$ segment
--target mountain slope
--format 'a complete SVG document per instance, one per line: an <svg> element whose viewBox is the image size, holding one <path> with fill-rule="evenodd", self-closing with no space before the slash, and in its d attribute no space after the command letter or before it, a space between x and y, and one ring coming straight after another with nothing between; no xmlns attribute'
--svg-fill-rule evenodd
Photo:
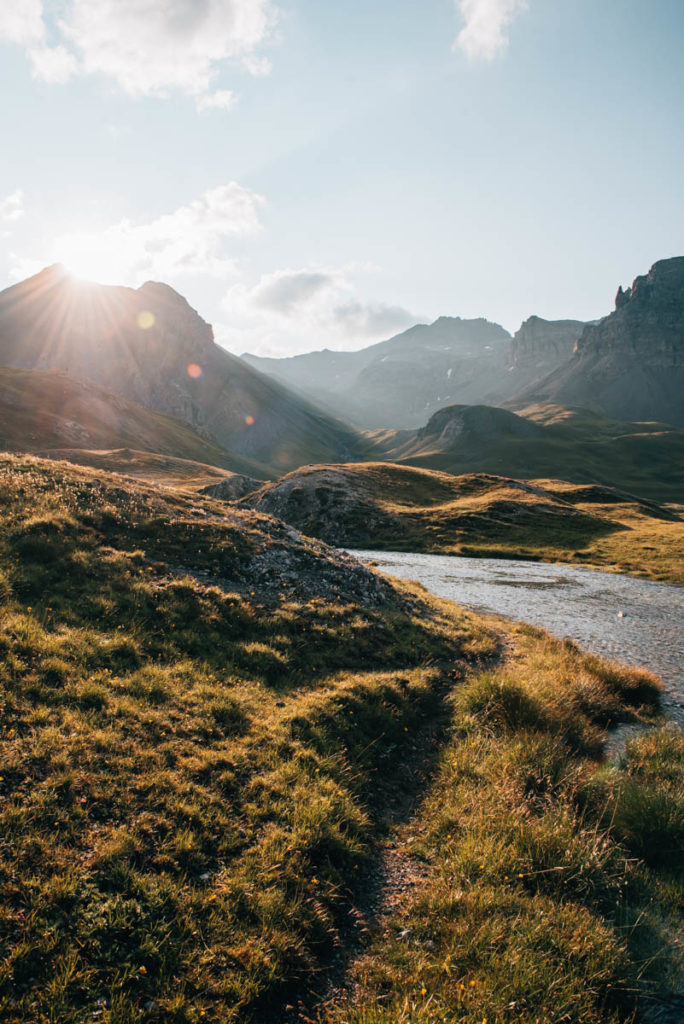
<svg viewBox="0 0 684 1024"><path fill-rule="evenodd" d="M523 387L561 365L571 354L585 323L571 320L547 321L535 316L526 321L513 338L501 327L483 319L465 320L443 316L430 325L419 324L396 336L356 352L319 351L283 359L268 359L246 355L242 357L252 365L311 398L321 400L340 415L367 428L413 428L419 426L438 408L454 404L500 404L513 398Z"/></svg>
<svg viewBox="0 0 684 1024"><path fill-rule="evenodd" d="M660 423L629 423L612 420L599 414L547 405L528 407L516 415L508 410L484 406L453 406L439 411L418 431L379 431L373 435L380 458L457 474L482 472L525 479L552 477L582 483L598 483L618 487L639 495L665 501L684 502L684 431Z"/></svg>
<svg viewBox="0 0 684 1024"><path fill-rule="evenodd" d="M314 459L347 456L358 439L356 433L215 345L212 330L173 288L150 282L137 289L102 286L74 280L61 267L52 267L0 294L0 364L33 369L61 369L76 378L89 380L143 406L183 420L236 453L280 471Z"/></svg>
<svg viewBox="0 0 684 1024"><path fill-rule="evenodd" d="M263 467L227 452L213 441L202 437L185 423L140 406L91 383L74 379L64 372L18 369L0 366L0 448L12 451L37 452L68 458L77 453L116 449L132 449L139 453L155 453L159 456L201 464L208 470L213 466L234 471L265 475Z"/></svg>
<svg viewBox="0 0 684 1024"><path fill-rule="evenodd" d="M684 256L656 262L647 275L637 277L628 291L618 290L614 312L596 324L587 326L578 340L576 354L560 368L521 392L515 402L551 402L567 405L578 405L621 419L656 420L684 426Z"/></svg>
<svg viewBox="0 0 684 1024"><path fill-rule="evenodd" d="M284 359L265 359L248 355L243 356L249 363L310 397L319 396L340 415L364 427L415 427L440 405L481 400L484 394L489 395L496 379L505 376L510 336L502 327L483 319L467 320L442 316L431 325L419 324L394 337L356 352L316 352Z"/></svg>

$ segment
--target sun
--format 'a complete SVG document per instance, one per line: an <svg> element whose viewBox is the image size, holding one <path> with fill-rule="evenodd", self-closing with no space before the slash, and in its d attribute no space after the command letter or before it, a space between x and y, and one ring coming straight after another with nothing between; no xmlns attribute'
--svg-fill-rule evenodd
<svg viewBox="0 0 684 1024"><path fill-rule="evenodd" d="M74 277L86 281L92 281L102 284L122 284L127 262L122 251L114 244L112 237L86 232L74 232L63 236L54 242L54 258Z"/></svg>

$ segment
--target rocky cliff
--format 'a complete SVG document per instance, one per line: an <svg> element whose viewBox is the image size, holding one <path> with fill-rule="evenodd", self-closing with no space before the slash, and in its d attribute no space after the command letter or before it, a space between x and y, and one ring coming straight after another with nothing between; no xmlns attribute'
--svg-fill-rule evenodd
<svg viewBox="0 0 684 1024"><path fill-rule="evenodd" d="M555 368L573 355L576 344L586 325L583 321L573 320L563 320L549 321L534 315L525 320L511 340L510 363L512 368L521 371L530 370L537 375Z"/></svg>
<svg viewBox="0 0 684 1024"><path fill-rule="evenodd" d="M647 275L637 277L630 288L618 290L614 312L597 323L586 326L577 343L575 354L559 369L522 392L517 398L521 401L545 401L588 408L617 418L633 420L658 420L684 426L684 256L656 262Z"/></svg>

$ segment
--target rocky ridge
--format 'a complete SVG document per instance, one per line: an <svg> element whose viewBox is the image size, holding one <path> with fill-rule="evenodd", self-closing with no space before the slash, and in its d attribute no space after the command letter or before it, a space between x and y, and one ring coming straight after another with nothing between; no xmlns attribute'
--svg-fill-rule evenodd
<svg viewBox="0 0 684 1024"><path fill-rule="evenodd" d="M648 274L637 277L630 288L618 290L614 311L602 320L585 328L577 343L575 355L561 367L517 396L518 401L547 401L599 411L616 418L650 421L657 420L684 427L684 256L655 262Z"/></svg>

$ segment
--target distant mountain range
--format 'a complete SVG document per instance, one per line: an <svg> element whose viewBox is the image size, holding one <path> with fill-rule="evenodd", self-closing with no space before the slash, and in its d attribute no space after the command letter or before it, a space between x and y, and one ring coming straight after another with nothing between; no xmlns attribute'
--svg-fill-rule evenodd
<svg viewBox="0 0 684 1024"><path fill-rule="evenodd" d="M684 425L684 258L662 261L617 297L615 312L594 324L529 317L512 338L501 326L486 321L443 317L358 352L319 352L284 360L238 359L215 344L211 327L171 287L150 282L137 289L80 283L56 266L0 293L0 447L57 454L102 466L161 478L207 479L207 465L224 470L218 481L227 495L252 485L247 480L225 483L226 470L252 479L271 479L304 465L387 460L455 473L491 473L525 479L549 477L614 485L672 502L684 498L684 433L671 425ZM338 414L366 426L349 426Z"/></svg>
<svg viewBox="0 0 684 1024"><path fill-rule="evenodd" d="M438 408L454 404L502 404L512 399L524 387L566 362L586 324L574 320L547 321L535 316L526 321L513 338L502 326L483 319L440 318L430 325L419 324L389 339L355 352L322 351L281 359L267 359L245 354L241 357L253 366L310 399L321 401L337 415L365 428L411 428L421 426Z"/></svg>
<svg viewBox="0 0 684 1024"><path fill-rule="evenodd" d="M360 439L358 433L214 344L212 328L169 286L150 282L137 289L104 286L76 281L57 265L0 293L0 365L36 370L56 370L107 388L110 393L189 424L196 432L240 459L265 465L273 476L309 461L348 459Z"/></svg>
<svg viewBox="0 0 684 1024"><path fill-rule="evenodd" d="M487 321L442 317L432 324L416 326L384 342L351 353L323 351L282 359L265 359L245 354L243 360L310 398L324 400L326 408L363 428L416 428L440 408L455 404L482 404L523 408L526 404L544 402L584 408L623 420L654 420L684 426L684 257L659 261L627 290L618 290L615 311L599 321L587 323L575 320L548 321L532 315L512 337L500 326Z"/></svg>

